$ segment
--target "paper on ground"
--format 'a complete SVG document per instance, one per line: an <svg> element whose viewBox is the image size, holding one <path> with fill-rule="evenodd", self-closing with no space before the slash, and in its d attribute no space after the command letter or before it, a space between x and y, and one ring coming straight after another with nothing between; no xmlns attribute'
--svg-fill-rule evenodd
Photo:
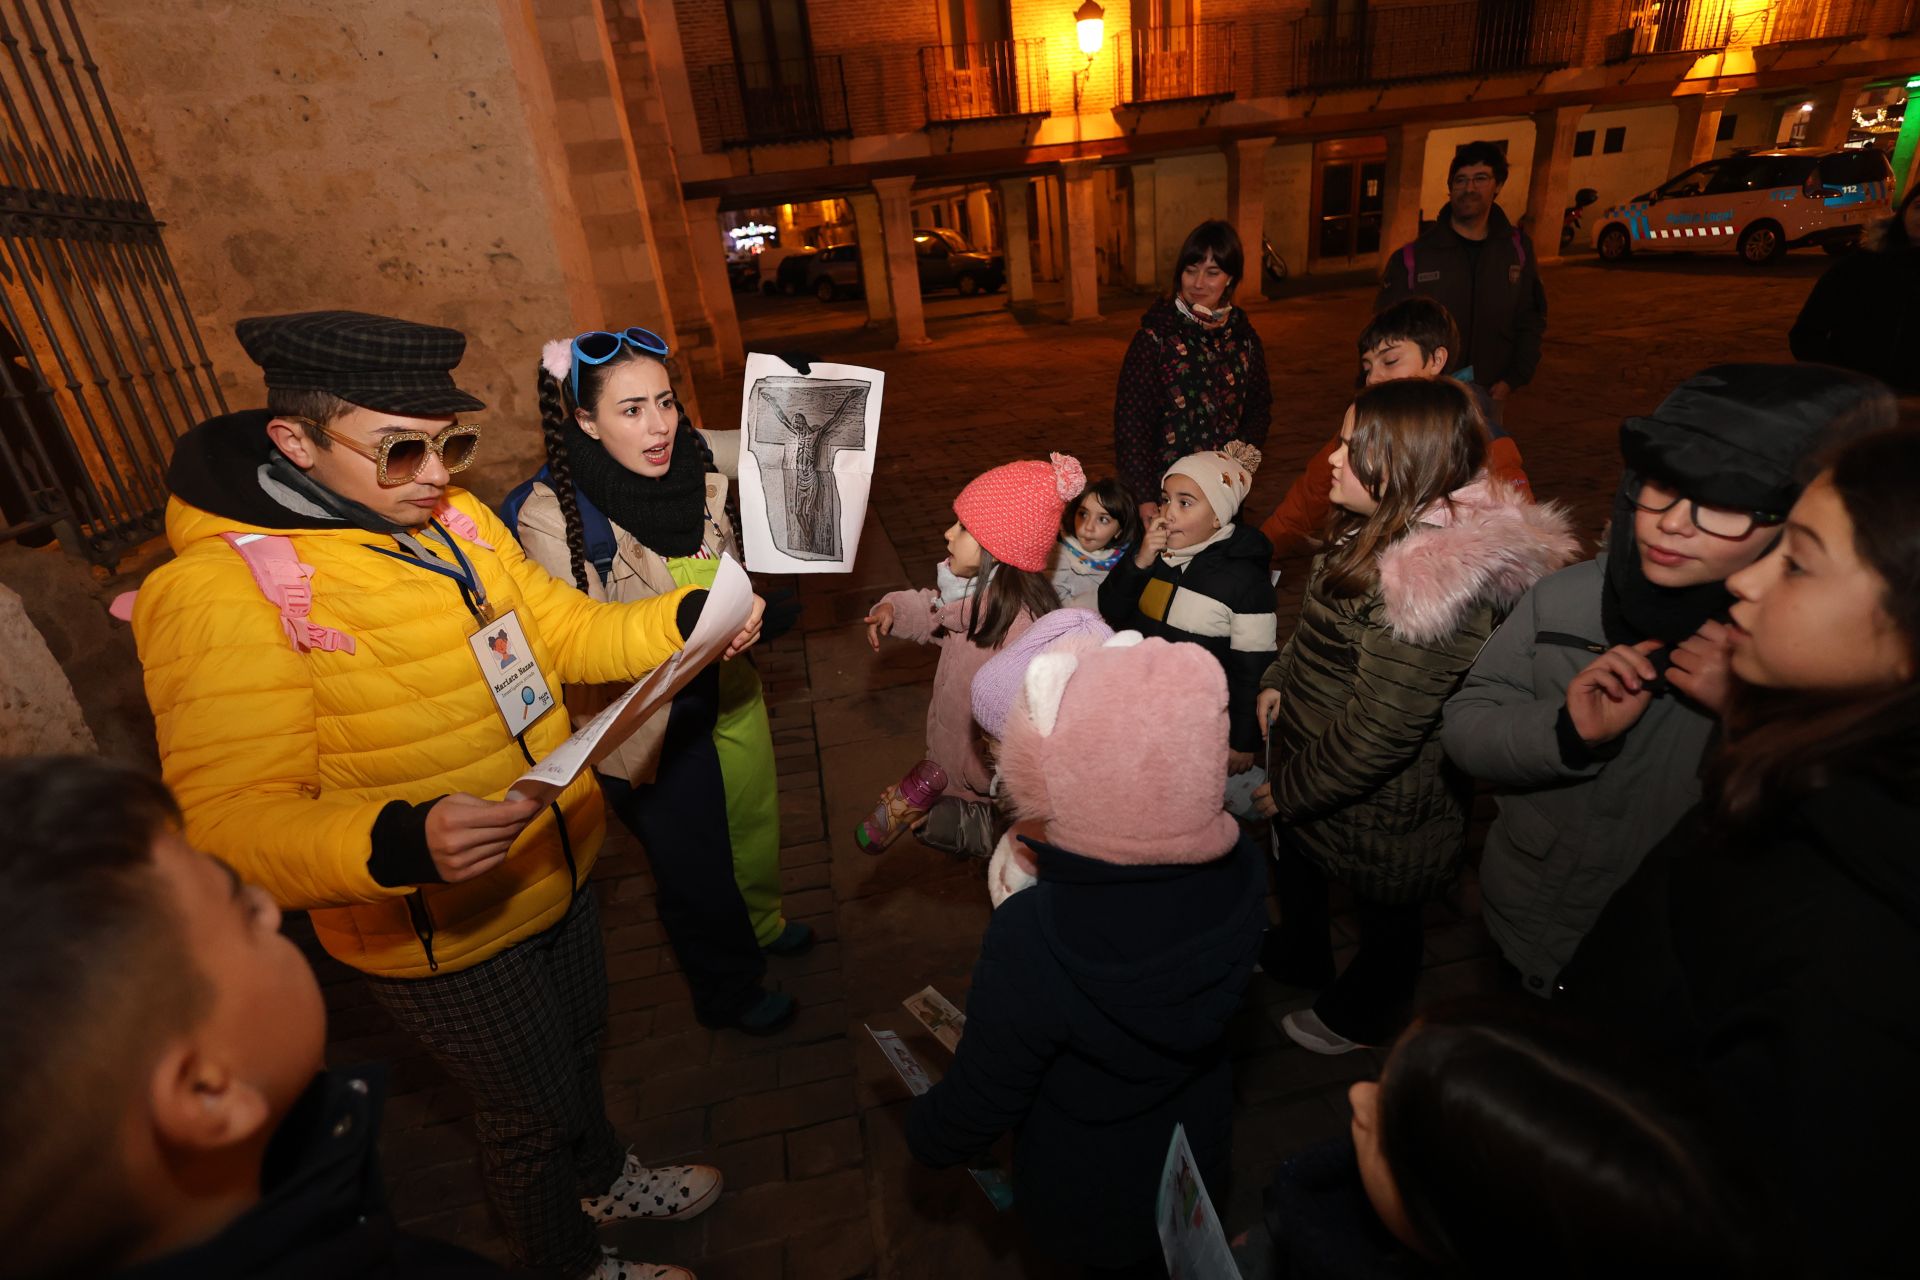
<svg viewBox="0 0 1920 1280"><path fill-rule="evenodd" d="M906 1045L895 1032L874 1029L868 1025L867 1030L909 1090L916 1096L924 1094L931 1088L931 1083L924 1070ZM1009 1173L989 1156L982 1156L969 1163L968 1171L997 1211L1006 1211L1013 1206L1013 1191Z"/></svg>
<svg viewBox="0 0 1920 1280"><path fill-rule="evenodd" d="M524 798L552 799L582 771L610 755L647 719L672 699L703 667L720 656L750 616L753 592L747 573L729 555L723 554L707 599L694 630L678 653L634 683L630 688L519 779L510 790Z"/></svg>
<svg viewBox="0 0 1920 1280"><path fill-rule="evenodd" d="M1156 1221L1170 1280L1239 1280L1240 1273L1201 1176L1182 1125L1176 1124L1166 1157L1156 1199Z"/></svg>
<svg viewBox="0 0 1920 1280"><path fill-rule="evenodd" d="M885 375L880 371L857 366L813 362L804 376L776 356L749 353L744 378L739 472L741 531L747 566L758 573L824 573L852 571L869 501Z"/></svg>
<svg viewBox="0 0 1920 1280"><path fill-rule="evenodd" d="M902 1002L903 1006L950 1052L955 1052L966 1024L966 1016L931 985Z"/></svg>

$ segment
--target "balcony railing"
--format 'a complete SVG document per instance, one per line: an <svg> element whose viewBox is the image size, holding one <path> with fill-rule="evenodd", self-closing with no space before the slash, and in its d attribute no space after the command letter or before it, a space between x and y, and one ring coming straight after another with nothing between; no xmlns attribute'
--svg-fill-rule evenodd
<svg viewBox="0 0 1920 1280"><path fill-rule="evenodd" d="M1297 89L1327 89L1423 79L1471 76L1568 65L1574 55L1578 8L1573 0L1455 0L1451 2L1302 16L1294 21L1294 83Z"/></svg>
<svg viewBox="0 0 1920 1280"><path fill-rule="evenodd" d="M1116 75L1116 83L1122 86L1121 102L1128 104L1231 97L1234 92L1235 23L1222 22L1163 27L1134 27L1127 42L1114 42L1114 56L1121 69Z"/></svg>
<svg viewBox="0 0 1920 1280"><path fill-rule="evenodd" d="M757 64L724 63L707 68L708 111L702 126L713 140L727 147L798 141L848 135L850 131L842 64L840 57L830 55Z"/></svg>
<svg viewBox="0 0 1920 1280"><path fill-rule="evenodd" d="M1772 5L1756 6L1749 0L1628 0L1621 10L1620 26L1608 41L1608 60L1664 54L1703 53L1734 46L1746 47L1883 34L1904 24L1904 14L1874 26L1874 0L1777 0Z"/></svg>
<svg viewBox="0 0 1920 1280"><path fill-rule="evenodd" d="M919 52L929 124L1049 113L1049 85L1044 38L922 47Z"/></svg>

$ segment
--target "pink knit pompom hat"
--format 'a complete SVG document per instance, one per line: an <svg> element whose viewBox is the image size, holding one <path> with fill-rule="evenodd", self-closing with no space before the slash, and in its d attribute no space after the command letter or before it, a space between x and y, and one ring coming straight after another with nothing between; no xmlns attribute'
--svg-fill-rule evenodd
<svg viewBox="0 0 1920 1280"><path fill-rule="evenodd" d="M1053 452L1048 461L1016 461L990 470L973 479L954 501L954 511L963 525L995 560L1021 570L1041 572L1048 566L1066 504L1077 498L1085 488L1085 476L1078 460L1068 455Z"/></svg>
<svg viewBox="0 0 1920 1280"><path fill-rule="evenodd" d="M1018 817L1045 819L1048 842L1085 857L1122 865L1202 863L1224 855L1239 838L1238 824L1223 808L1228 752L1227 681L1218 660L1198 645L1140 638L1138 632L1122 632L1097 649L1052 649L1033 658L1004 730L998 758L1001 781Z"/></svg>

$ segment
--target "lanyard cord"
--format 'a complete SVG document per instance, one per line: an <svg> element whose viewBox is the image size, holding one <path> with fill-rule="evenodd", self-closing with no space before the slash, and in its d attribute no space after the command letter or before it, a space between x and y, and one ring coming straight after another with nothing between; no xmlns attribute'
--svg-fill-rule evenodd
<svg viewBox="0 0 1920 1280"><path fill-rule="evenodd" d="M406 564L432 572L453 580L459 588L463 603L473 617L483 622L491 620L484 589L476 572L456 541L434 520L429 524L440 540L451 552L459 564L457 569L444 563L437 558L372 546L368 549Z"/></svg>

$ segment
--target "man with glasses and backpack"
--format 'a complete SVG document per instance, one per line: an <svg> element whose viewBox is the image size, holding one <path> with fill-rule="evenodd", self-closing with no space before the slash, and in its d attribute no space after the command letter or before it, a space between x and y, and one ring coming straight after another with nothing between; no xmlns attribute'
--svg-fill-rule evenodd
<svg viewBox="0 0 1920 1280"><path fill-rule="evenodd" d="M1424 295L1441 302L1458 325L1461 341L1453 377L1479 385L1491 397L1496 415L1511 392L1529 383L1537 369L1546 322L1546 301L1532 244L1526 234L1514 227L1496 201L1510 171L1506 157L1497 144L1480 139L1458 147L1448 170L1449 200L1426 231L1388 256L1375 312L1413 296Z"/></svg>
<svg viewBox="0 0 1920 1280"><path fill-rule="evenodd" d="M450 480L473 460L483 429L458 417L485 407L452 382L466 339L457 331L350 311L243 319L237 337L265 373L267 408L215 417L180 439L169 473L168 535L177 558L150 576L131 609L166 782L181 802L187 836L287 907L307 910L325 949L365 974L375 1000L418 1039L475 1103L484 1185L517 1263L560 1280L686 1277L685 1271L623 1262L598 1246L595 1224L629 1218L687 1218L718 1199L719 1172L699 1165L648 1170L626 1155L605 1115L597 1058L609 998L597 903L588 879L605 830L601 795L587 770L549 803L512 794L513 782L571 734L561 685L635 679L681 648L706 598L692 587L629 605L595 603L531 562L489 509ZM727 656L758 638L758 604Z"/></svg>

